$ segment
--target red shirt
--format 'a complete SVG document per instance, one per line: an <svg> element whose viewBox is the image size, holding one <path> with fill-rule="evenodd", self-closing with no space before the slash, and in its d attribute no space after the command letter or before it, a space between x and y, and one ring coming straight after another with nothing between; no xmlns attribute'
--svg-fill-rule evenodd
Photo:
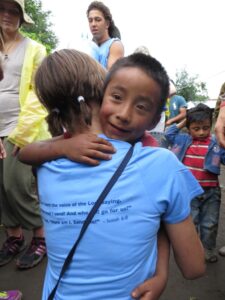
<svg viewBox="0 0 225 300"><path fill-rule="evenodd" d="M192 143L187 150L185 156L183 160L183 164L187 166L198 181L199 183L202 187L214 187L219 186L218 177L217 175L210 172L206 170L204 170L204 163L205 157L207 153L209 144L210 144L210 137L209 137L204 140L202 140L194 139Z"/></svg>

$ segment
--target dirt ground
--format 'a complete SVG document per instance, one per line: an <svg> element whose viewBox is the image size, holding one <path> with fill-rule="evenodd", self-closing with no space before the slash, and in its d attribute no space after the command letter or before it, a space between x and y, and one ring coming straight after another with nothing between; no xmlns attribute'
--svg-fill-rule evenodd
<svg viewBox="0 0 225 300"><path fill-rule="evenodd" d="M184 279L174 262L172 256L170 263L170 271L168 284L164 293L160 299L163 300L225 300L225 257L220 256L217 263L207 265L207 271L204 277L196 280L190 281ZM13 261L9 264L0 268L0 290L15 289L20 289L23 294L23 300L41 300L41 295L42 285L44 277L44 272L47 260L46 258L40 265L30 270L22 271L17 270L15 266L15 261ZM222 204L220 218L220 225L217 243L218 248L225 244L225 169L223 166L220 179L222 190ZM0 245L5 238L4 230L0 226ZM26 237L30 240L30 235L26 233Z"/></svg>

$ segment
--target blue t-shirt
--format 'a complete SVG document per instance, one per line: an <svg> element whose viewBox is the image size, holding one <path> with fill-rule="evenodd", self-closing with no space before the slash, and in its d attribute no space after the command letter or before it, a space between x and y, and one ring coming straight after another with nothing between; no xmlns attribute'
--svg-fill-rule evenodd
<svg viewBox="0 0 225 300"><path fill-rule="evenodd" d="M100 49L98 50L99 56L99 60L98 60L101 65L106 68L107 68L109 54L111 45L112 45L114 41L118 41L120 39L116 38L110 38L98 47Z"/></svg>
<svg viewBox="0 0 225 300"><path fill-rule="evenodd" d="M99 61L99 51L98 47L95 42L92 41L87 39L82 39L78 45L76 45L76 49L80 51L84 52L93 58L97 61Z"/></svg>
<svg viewBox="0 0 225 300"><path fill-rule="evenodd" d="M58 286L55 300L132 300L130 293L135 287L154 275L157 257L157 235L161 219L168 223L177 223L183 221L190 213L190 200L202 193L201 187L188 169L178 161L174 154L167 150L158 148L142 147L141 143L136 143L132 158L119 179L105 199L87 230L77 249L75 256L65 275ZM37 171L41 213L43 218L47 246L48 260L42 300L46 300L56 283L62 266L67 255L77 238L84 220L100 194L122 160L131 145L121 141L109 140L117 150L110 161L102 161L99 166L93 167L73 162L66 159L60 159L43 164Z"/></svg>
<svg viewBox="0 0 225 300"><path fill-rule="evenodd" d="M170 99L169 104L169 119L176 117L180 112L180 108L187 108L187 104L185 98L183 96L177 95L175 95Z"/></svg>

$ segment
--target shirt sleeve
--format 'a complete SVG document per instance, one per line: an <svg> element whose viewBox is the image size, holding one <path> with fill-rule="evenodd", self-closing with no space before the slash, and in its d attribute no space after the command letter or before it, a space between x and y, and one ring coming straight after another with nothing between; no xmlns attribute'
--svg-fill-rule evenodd
<svg viewBox="0 0 225 300"><path fill-rule="evenodd" d="M191 207L190 204L192 200L197 196L201 195L204 192L198 182L189 170L185 167L174 172L174 177L172 178L171 187L167 204L167 208L163 216L163 222L174 224L182 221L189 216Z"/></svg>

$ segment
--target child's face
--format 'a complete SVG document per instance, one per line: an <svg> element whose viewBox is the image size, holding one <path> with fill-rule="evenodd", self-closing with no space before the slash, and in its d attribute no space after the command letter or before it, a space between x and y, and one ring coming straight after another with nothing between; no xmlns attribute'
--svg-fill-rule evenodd
<svg viewBox="0 0 225 300"><path fill-rule="evenodd" d="M108 85L105 92L102 105L100 112L100 118L103 130L108 137L125 141L132 143L140 139L144 133L145 130L154 128L161 116L156 112L159 104L161 92L159 85L139 68L127 67L119 70L115 73Z"/></svg>
<svg viewBox="0 0 225 300"><path fill-rule="evenodd" d="M199 139L199 140L204 139L210 135L211 124L209 119L207 119L205 120L191 123L189 127L189 132L192 137L192 138Z"/></svg>

